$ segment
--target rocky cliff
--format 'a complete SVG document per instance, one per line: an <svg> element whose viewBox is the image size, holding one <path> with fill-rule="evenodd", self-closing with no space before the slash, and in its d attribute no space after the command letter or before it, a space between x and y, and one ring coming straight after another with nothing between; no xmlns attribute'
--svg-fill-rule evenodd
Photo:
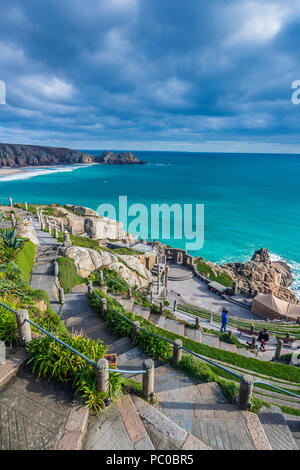
<svg viewBox="0 0 300 470"><path fill-rule="evenodd" d="M138 160L138 158L131 152L114 153L109 151L104 151L101 156L97 157L96 156L97 163L112 164L146 164L146 162Z"/></svg>
<svg viewBox="0 0 300 470"><path fill-rule="evenodd" d="M0 167L14 167L37 166L67 164L88 164L94 162L94 156L74 150L65 148L50 147L12 144L8 144L0 143Z"/></svg>
<svg viewBox="0 0 300 470"><path fill-rule="evenodd" d="M255 252L251 260L245 263L230 263L218 266L214 265L214 268L221 272L225 272L226 273L239 283L239 287L244 287L253 289L265 294L273 293L277 297L292 303L298 303L297 295L288 288L291 284L293 280L291 269L286 263L278 261L279 262L271 262L269 254L267 249L263 248Z"/></svg>
<svg viewBox="0 0 300 470"><path fill-rule="evenodd" d="M140 162L133 153L129 152L117 153L109 152L105 152L100 156L95 156L75 150L66 148L13 144L0 143L0 167L11 167L42 166L66 164L89 164L93 163L110 164L144 164L145 162Z"/></svg>

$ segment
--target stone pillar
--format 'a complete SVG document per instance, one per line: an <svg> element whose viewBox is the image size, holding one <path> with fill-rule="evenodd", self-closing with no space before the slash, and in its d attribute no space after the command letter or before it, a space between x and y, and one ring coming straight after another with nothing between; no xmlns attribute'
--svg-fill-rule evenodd
<svg viewBox="0 0 300 470"><path fill-rule="evenodd" d="M90 295L93 291L93 285L92 281L88 281L88 294Z"/></svg>
<svg viewBox="0 0 300 470"><path fill-rule="evenodd" d="M200 317L196 317L196 329L199 330L201 329L201 326Z"/></svg>
<svg viewBox="0 0 300 470"><path fill-rule="evenodd" d="M107 310L107 306L106 301L105 299L101 299L100 302L100 314L103 316L105 316Z"/></svg>
<svg viewBox="0 0 300 470"><path fill-rule="evenodd" d="M177 302L178 301L174 300L173 309L174 314L176 312L176 308Z"/></svg>
<svg viewBox="0 0 300 470"><path fill-rule="evenodd" d="M238 281L233 281L232 284L232 295L235 296L237 294L238 290Z"/></svg>
<svg viewBox="0 0 300 470"><path fill-rule="evenodd" d="M153 293L151 290L150 295L150 301L152 304L153 300Z"/></svg>
<svg viewBox="0 0 300 470"><path fill-rule="evenodd" d="M13 202L11 197L9 198L10 206L12 209L13 207Z"/></svg>
<svg viewBox="0 0 300 470"><path fill-rule="evenodd" d="M19 309L17 312L16 316L18 333L19 340L21 345L24 346L31 341L32 337L31 336L31 327L29 323L25 320L28 320L29 318L28 310L24 309Z"/></svg>
<svg viewBox="0 0 300 470"><path fill-rule="evenodd" d="M58 233L58 229L57 226L55 226L54 231L54 235L57 240L59 235Z"/></svg>
<svg viewBox="0 0 300 470"><path fill-rule="evenodd" d="M255 326L253 325L251 325L250 332L253 333L254 332Z"/></svg>
<svg viewBox="0 0 300 470"><path fill-rule="evenodd" d="M102 292L105 294L107 294L108 288L107 286L103 286L102 288Z"/></svg>
<svg viewBox="0 0 300 470"><path fill-rule="evenodd" d="M64 242L65 246L69 247L72 246L72 242L71 242L69 233L67 232L65 232L64 238Z"/></svg>
<svg viewBox="0 0 300 470"><path fill-rule="evenodd" d="M132 333L132 340L134 343L135 338L138 333L138 332L140 325L139 321L135 321L133 324Z"/></svg>
<svg viewBox="0 0 300 470"><path fill-rule="evenodd" d="M239 408L245 411L248 411L250 407L251 403L253 388L253 379L251 376L247 375L243 375L241 378L240 383L240 388L239 393L238 404Z"/></svg>
<svg viewBox="0 0 300 470"><path fill-rule="evenodd" d="M279 360L280 357L282 352L283 345L283 341L280 339L279 339L276 346L275 354L273 360Z"/></svg>
<svg viewBox="0 0 300 470"><path fill-rule="evenodd" d="M75 235L75 231L74 226L71 226L71 234L74 235Z"/></svg>
<svg viewBox="0 0 300 470"><path fill-rule="evenodd" d="M99 270L99 282L101 289L104 285L104 274L102 270Z"/></svg>
<svg viewBox="0 0 300 470"><path fill-rule="evenodd" d="M213 314L210 314L210 322L212 325L213 321Z"/></svg>
<svg viewBox="0 0 300 470"><path fill-rule="evenodd" d="M58 265L58 264L56 261L54 264L54 276L57 277L58 275L59 270Z"/></svg>
<svg viewBox="0 0 300 470"><path fill-rule="evenodd" d="M109 373L108 368L109 370L109 364L107 360L108 359L101 358L96 364L95 370L96 376L97 387L97 391L100 392L108 393L109 389Z"/></svg>
<svg viewBox="0 0 300 470"><path fill-rule="evenodd" d="M256 347L256 344L257 340L256 336L252 336L251 347L253 349L257 348Z"/></svg>
<svg viewBox="0 0 300 470"><path fill-rule="evenodd" d="M44 230L45 228L45 224L42 218L41 220L41 225L40 223L41 227L41 230Z"/></svg>
<svg viewBox="0 0 300 470"><path fill-rule="evenodd" d="M62 231L64 231L64 222L62 221L60 222L61 230Z"/></svg>
<svg viewBox="0 0 300 470"><path fill-rule="evenodd" d="M13 213L11 213L10 216L13 228L14 227L16 226L16 222L15 217Z"/></svg>
<svg viewBox="0 0 300 470"><path fill-rule="evenodd" d="M232 336L233 334L231 330L230 331L229 329L228 334L229 339L232 339Z"/></svg>
<svg viewBox="0 0 300 470"><path fill-rule="evenodd" d="M149 359L146 359L143 364L147 372L147 373L142 375L142 388L143 394L147 400L150 400L154 393L154 364L153 360Z"/></svg>
<svg viewBox="0 0 300 470"><path fill-rule="evenodd" d="M59 288L59 301L61 305L62 303L62 306L65 302L65 296L63 288Z"/></svg>
<svg viewBox="0 0 300 470"><path fill-rule="evenodd" d="M25 210L28 211L28 205L26 201L25 204Z"/></svg>
<svg viewBox="0 0 300 470"><path fill-rule="evenodd" d="M162 315L163 314L164 306L163 302L160 302L160 314Z"/></svg>
<svg viewBox="0 0 300 470"><path fill-rule="evenodd" d="M182 340L178 339L176 339L173 343L173 355L172 362L173 366L180 362L182 358Z"/></svg>
<svg viewBox="0 0 300 470"><path fill-rule="evenodd" d="M127 293L127 298L130 299L131 299L132 295L132 293L131 288L128 288Z"/></svg>
<svg viewBox="0 0 300 470"><path fill-rule="evenodd" d="M166 266L165 271L165 277L164 282L165 280L164 284L167 289L168 283L168 278L169 268L170 267Z"/></svg>

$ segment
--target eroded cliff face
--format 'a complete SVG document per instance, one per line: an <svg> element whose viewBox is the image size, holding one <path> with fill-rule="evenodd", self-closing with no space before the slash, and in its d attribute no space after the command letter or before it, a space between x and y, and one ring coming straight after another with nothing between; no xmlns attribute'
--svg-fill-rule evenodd
<svg viewBox="0 0 300 470"><path fill-rule="evenodd" d="M6 144L0 143L0 167L18 167L51 165L68 164L87 164L94 163L94 156L74 150L65 148L37 146L13 144Z"/></svg>
<svg viewBox="0 0 300 470"><path fill-rule="evenodd" d="M107 164L144 164L147 162L141 161L131 152L127 152L115 153L108 151L104 151L101 156L97 157L97 162Z"/></svg>
<svg viewBox="0 0 300 470"><path fill-rule="evenodd" d="M239 283L239 287L251 288L265 294L273 293L277 297L292 303L298 303L298 299L295 293L288 288L291 284L293 280L291 269L285 262L271 262L269 254L267 249L263 248L255 252L251 260L245 263L230 263L222 265L214 266L215 269L226 273Z"/></svg>

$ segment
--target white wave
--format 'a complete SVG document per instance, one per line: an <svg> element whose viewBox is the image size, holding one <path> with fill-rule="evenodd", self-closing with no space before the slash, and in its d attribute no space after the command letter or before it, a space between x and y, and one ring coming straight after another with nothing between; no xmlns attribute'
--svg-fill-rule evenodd
<svg viewBox="0 0 300 470"><path fill-rule="evenodd" d="M31 169L25 168L20 168L20 172L13 173L6 176L0 174L0 183L3 182L28 179L35 177L40 176L63 172L72 172L78 169L92 166L94 164L84 164L80 165L73 166L75 165L61 166L56 166L49 168L50 167L29 168Z"/></svg>

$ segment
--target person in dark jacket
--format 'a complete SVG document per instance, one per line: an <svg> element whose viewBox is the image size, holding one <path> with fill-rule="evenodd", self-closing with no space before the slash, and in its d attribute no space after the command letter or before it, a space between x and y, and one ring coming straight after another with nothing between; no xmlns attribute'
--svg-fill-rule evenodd
<svg viewBox="0 0 300 470"><path fill-rule="evenodd" d="M265 347L267 344L269 340L269 334L267 329L265 328L263 328L260 332L258 337L258 341L260 341L261 345L261 350L264 351L266 350Z"/></svg>
<svg viewBox="0 0 300 470"><path fill-rule="evenodd" d="M226 328L228 323L228 312L224 307L221 316L221 332L226 332Z"/></svg>

